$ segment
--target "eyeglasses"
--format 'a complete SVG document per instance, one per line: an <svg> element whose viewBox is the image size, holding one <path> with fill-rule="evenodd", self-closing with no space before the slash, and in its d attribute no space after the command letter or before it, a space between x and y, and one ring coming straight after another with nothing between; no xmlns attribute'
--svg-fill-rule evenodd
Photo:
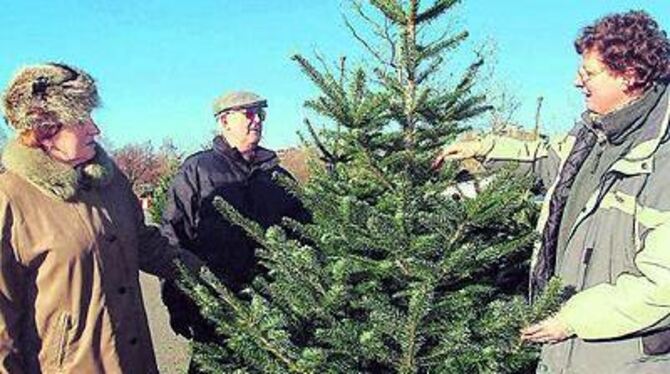
<svg viewBox="0 0 670 374"><path fill-rule="evenodd" d="M588 82L599 75L607 71L605 70L607 69L601 69L597 71L590 71L586 70L583 66L578 69L579 80L580 79L582 83L586 83Z"/></svg>
<svg viewBox="0 0 670 374"><path fill-rule="evenodd" d="M244 113L244 114L249 121L253 121L256 117L257 116L260 121L264 121L266 117L266 112L263 108L259 107L250 107L252 108L247 108L236 110L232 110L225 114L236 112Z"/></svg>

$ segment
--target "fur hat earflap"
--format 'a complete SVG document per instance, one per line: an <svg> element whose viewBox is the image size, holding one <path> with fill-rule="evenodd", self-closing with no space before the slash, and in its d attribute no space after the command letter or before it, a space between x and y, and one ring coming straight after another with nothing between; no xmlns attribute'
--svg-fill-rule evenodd
<svg viewBox="0 0 670 374"><path fill-rule="evenodd" d="M92 110L99 105L99 99L94 79L90 75L79 69L64 64L51 62L46 64L29 65L19 70L10 81L2 96L2 109L6 120L9 125L18 130L32 129L40 126L59 125L74 125L87 118Z"/></svg>

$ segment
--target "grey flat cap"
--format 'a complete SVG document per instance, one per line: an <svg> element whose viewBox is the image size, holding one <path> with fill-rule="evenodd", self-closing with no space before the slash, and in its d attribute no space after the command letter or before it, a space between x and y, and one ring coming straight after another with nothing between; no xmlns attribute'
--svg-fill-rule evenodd
<svg viewBox="0 0 670 374"><path fill-rule="evenodd" d="M253 107L267 107L267 100L254 93L245 91L232 91L234 92L229 92L217 98L213 104L213 109L214 117L225 111L235 109L241 109Z"/></svg>

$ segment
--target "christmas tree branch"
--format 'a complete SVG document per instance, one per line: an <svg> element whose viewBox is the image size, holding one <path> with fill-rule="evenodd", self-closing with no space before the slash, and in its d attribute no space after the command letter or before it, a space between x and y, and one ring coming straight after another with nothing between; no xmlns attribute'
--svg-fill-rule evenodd
<svg viewBox="0 0 670 374"><path fill-rule="evenodd" d="M346 17L347 16L343 16L344 21L345 25L348 29L354 38L374 57L383 65L388 65L392 67L396 67L393 63L388 61L382 56L381 52L377 51L374 47L371 46L369 42L364 39L356 30Z"/></svg>
<svg viewBox="0 0 670 374"><path fill-rule="evenodd" d="M308 118L304 118L304 122L307 127L310 134L315 144L319 150L322 156L322 160L334 166L338 161L337 156L332 154L326 147L320 139L314 128Z"/></svg>
<svg viewBox="0 0 670 374"><path fill-rule="evenodd" d="M236 299L235 295L226 288L218 279L215 275L208 271L199 273L199 279L214 290L222 301L233 310L237 318L236 323L236 327L254 337L262 349L269 353L283 364L291 373L304 373L287 354L265 337L262 331L256 328L257 324L247 307L242 304ZM196 298L196 302L202 301ZM201 305L202 308L207 305ZM220 321L214 320L215 323Z"/></svg>
<svg viewBox="0 0 670 374"><path fill-rule="evenodd" d="M385 17L397 24L404 24L406 21L406 16L402 8L399 3L395 0L370 0L370 3L383 13Z"/></svg>
<svg viewBox="0 0 670 374"><path fill-rule="evenodd" d="M428 23L434 20L461 0L438 0L430 7L423 12L416 16L416 20L417 24Z"/></svg>
<svg viewBox="0 0 670 374"><path fill-rule="evenodd" d="M216 210L220 214L230 222L235 225L242 227L252 239L261 245L264 245L265 241L265 230L256 222L250 220L238 212L233 206L220 196L215 196L212 203Z"/></svg>

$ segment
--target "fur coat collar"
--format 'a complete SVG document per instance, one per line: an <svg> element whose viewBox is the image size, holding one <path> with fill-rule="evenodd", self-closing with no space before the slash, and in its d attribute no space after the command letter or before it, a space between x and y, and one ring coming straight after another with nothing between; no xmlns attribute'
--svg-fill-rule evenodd
<svg viewBox="0 0 670 374"><path fill-rule="evenodd" d="M43 192L53 198L66 201L72 200L80 189L91 187L101 187L106 185L111 181L114 171L114 163L100 146L96 144L96 156L90 161L82 165L74 167L55 160L49 156L41 148L31 148L23 145L15 139L8 142L2 154L2 163L6 170L13 173L26 180Z"/></svg>

